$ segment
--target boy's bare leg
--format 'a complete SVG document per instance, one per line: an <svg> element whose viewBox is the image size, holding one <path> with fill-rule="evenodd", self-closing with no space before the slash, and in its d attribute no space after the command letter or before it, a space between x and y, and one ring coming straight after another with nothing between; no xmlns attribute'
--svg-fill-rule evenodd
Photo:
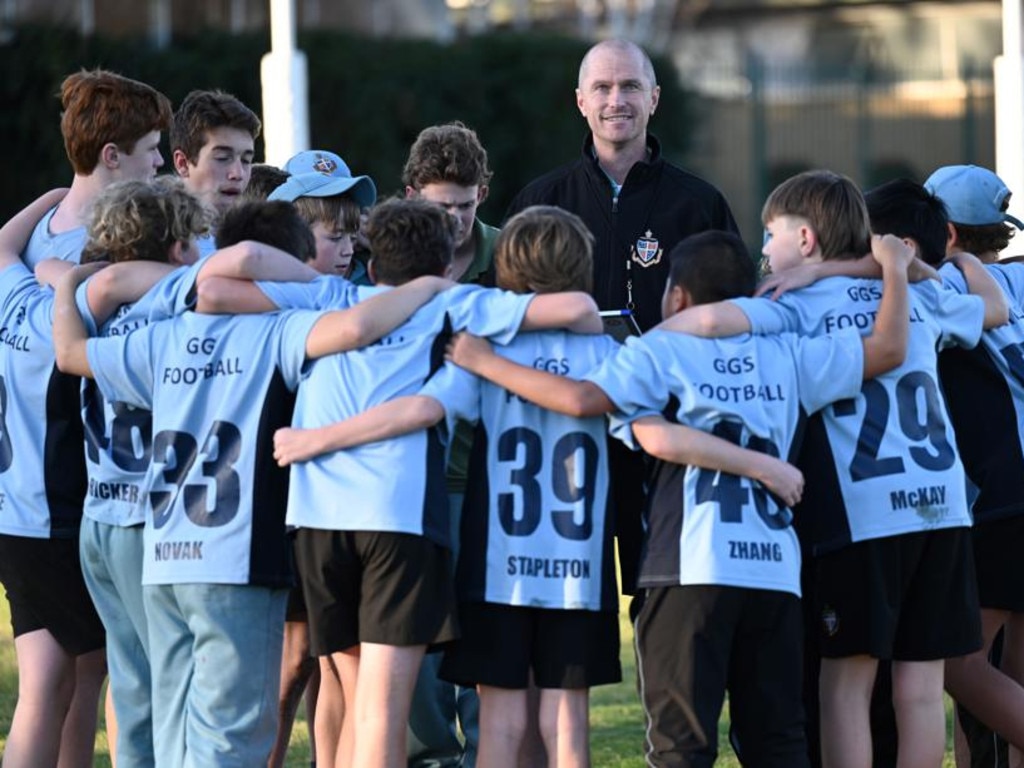
<svg viewBox="0 0 1024 768"><path fill-rule="evenodd" d="M406 761L407 724L414 685L426 646L395 646L373 643L361 643L355 692L354 706L348 706L350 702L346 696L346 728L349 720L353 721L355 739L352 765L356 768L404 768ZM348 683L342 670L343 685Z"/></svg>
<svg viewBox="0 0 1024 768"><path fill-rule="evenodd" d="M286 621L284 625L284 637L281 664L281 679L278 703L278 729L268 763L268 768L281 768L284 763L298 707L317 661L309 656L309 643L308 624L304 621Z"/></svg>
<svg viewBox="0 0 1024 768"><path fill-rule="evenodd" d="M315 727L316 758L319 765L330 767L332 758L328 757L336 755L341 737L345 711L345 700L339 673L330 657L320 657L320 683L317 697Z"/></svg>
<svg viewBox="0 0 1024 768"><path fill-rule="evenodd" d="M898 738L897 768L935 768L942 765L945 745L945 712L943 698L943 660L921 662L894 661L892 665L893 683L893 703L896 717Z"/></svg>
<svg viewBox="0 0 1024 768"><path fill-rule="evenodd" d="M103 648L76 657L74 661L74 693L63 726L60 743L60 756L56 768L92 768L93 761L99 702L107 672L105 652Z"/></svg>
<svg viewBox="0 0 1024 768"><path fill-rule="evenodd" d="M1019 685L1024 686L1024 614L1016 613L1010 613L1007 621L1004 627L1003 652L1000 666L1004 673L1016 681ZM1024 749L1015 747L1012 743L1009 747L1008 760L1011 768L1024 768Z"/></svg>
<svg viewBox="0 0 1024 768"><path fill-rule="evenodd" d="M834 659L822 658L819 684L820 694L820 720L823 768L872 768L872 748L869 711L878 660L865 655Z"/></svg>
<svg viewBox="0 0 1024 768"><path fill-rule="evenodd" d="M535 686L531 670L527 698L526 721L525 729L519 750L518 768L547 768L548 762L539 723L540 702L541 690Z"/></svg>
<svg viewBox="0 0 1024 768"><path fill-rule="evenodd" d="M346 714L354 713L354 707L359 675L360 657L360 646L358 645L345 651L333 653L328 657L330 665L337 673L343 694L344 707ZM334 762L329 764L336 768L347 768L353 764L355 736L355 725L353 716L348 716L343 719L336 750Z"/></svg>
<svg viewBox="0 0 1024 768"><path fill-rule="evenodd" d="M480 685L478 689L480 701L479 728L479 738L477 762L482 768L516 768L519 764L519 753L529 718L528 689L511 689Z"/></svg>
<svg viewBox="0 0 1024 768"><path fill-rule="evenodd" d="M947 659L945 665L946 687L952 697L989 728L999 734L1013 746L1024 747L1024 688L1009 671L1021 658L1021 650L1016 648L1016 660L1008 657L1009 643L1004 642L1004 661L1000 669L993 666L988 659L992 644L1000 628L1011 621L1010 612L988 609L981 609L983 646L979 651L965 656ZM1024 624L1020 624L1017 637L1024 641ZM1011 752L1011 766L1015 758ZM1011 633L1008 625L1006 638ZM1018 762L1020 751L1016 749ZM1011 650L1009 657L1015 656Z"/></svg>
<svg viewBox="0 0 1024 768"><path fill-rule="evenodd" d="M26 768L39 765L56 765L61 743L61 733L66 713L74 693L75 677L75 659L63 650L49 631L42 629L22 634L14 640L18 667L18 698L3 754L3 768Z"/></svg>
<svg viewBox="0 0 1024 768"><path fill-rule="evenodd" d="M589 689L545 689L541 690L540 711L540 727L547 753L552 756L550 764L559 768L587 768L589 764Z"/></svg>
<svg viewBox="0 0 1024 768"><path fill-rule="evenodd" d="M116 712L115 712L111 687L107 685L104 704L105 728L109 755L112 768L117 768L116 752L117 730Z"/></svg>

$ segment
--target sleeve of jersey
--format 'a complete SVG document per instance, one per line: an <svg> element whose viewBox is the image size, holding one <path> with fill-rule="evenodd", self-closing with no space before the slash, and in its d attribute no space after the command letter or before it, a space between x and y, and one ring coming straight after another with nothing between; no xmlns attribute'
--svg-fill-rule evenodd
<svg viewBox="0 0 1024 768"><path fill-rule="evenodd" d="M123 401L140 408L151 409L154 371L150 351L154 326L150 325L126 335L89 339L87 343L87 355L89 364L96 382L108 402Z"/></svg>
<svg viewBox="0 0 1024 768"><path fill-rule="evenodd" d="M1011 319L1015 318L1019 322L1024 313L1024 264L1010 264L1000 265L999 270L1000 282L1007 294L1011 309Z"/></svg>
<svg viewBox="0 0 1024 768"><path fill-rule="evenodd" d="M466 330L477 336L486 337L495 343L504 345L510 342L521 326L528 307L534 296L533 294L518 294L508 291L467 285L450 289L447 293L452 294L448 309L455 331Z"/></svg>
<svg viewBox="0 0 1024 768"><path fill-rule="evenodd" d="M476 422L479 418L480 388L480 380L472 374L451 363L445 363L427 382L417 395L430 397L436 400L444 409L445 417L438 427L442 442L447 445L458 421Z"/></svg>
<svg viewBox="0 0 1024 768"><path fill-rule="evenodd" d="M808 413L813 413L836 401L855 397L860 393L864 363L864 350L861 337L856 329L847 329L834 334L815 337L804 337L793 334L787 334L781 338L792 347L797 370L801 403Z"/></svg>
<svg viewBox="0 0 1024 768"><path fill-rule="evenodd" d="M254 284L264 295L280 309L346 309L359 300L354 296L355 287L349 281L339 277L323 275L308 283L298 282L284 282L258 281Z"/></svg>
<svg viewBox="0 0 1024 768"><path fill-rule="evenodd" d="M5 307L18 301L25 292L34 289L38 286L33 274L21 261L13 263L0 272L0 303Z"/></svg>
<svg viewBox="0 0 1024 768"><path fill-rule="evenodd" d="M942 282L942 286L959 294L968 294L969 290L962 272L952 263L946 262L939 268L938 272Z"/></svg>
<svg viewBox="0 0 1024 768"><path fill-rule="evenodd" d="M763 335L784 332L796 332L798 321L797 313L783 301L773 301L766 298L740 297L728 301L739 308L747 317L751 325L751 331L756 334Z"/></svg>
<svg viewBox="0 0 1024 768"><path fill-rule="evenodd" d="M79 285L75 293L75 300L77 309L85 327L88 335L91 337L98 335L99 330L94 317L89 306L87 292L90 278Z"/></svg>
<svg viewBox="0 0 1024 768"><path fill-rule="evenodd" d="M983 329L985 306L982 298L971 294L962 295L937 285L932 281L924 281L927 285L917 284L916 295L921 298L924 311L928 312L939 326L941 333L938 344L939 350L954 345L972 349L979 342Z"/></svg>
<svg viewBox="0 0 1024 768"><path fill-rule="evenodd" d="M322 313L309 310L296 310L282 313L275 318L271 338L276 342L278 364L286 385L294 392L301 379L306 359L305 351L307 337Z"/></svg>

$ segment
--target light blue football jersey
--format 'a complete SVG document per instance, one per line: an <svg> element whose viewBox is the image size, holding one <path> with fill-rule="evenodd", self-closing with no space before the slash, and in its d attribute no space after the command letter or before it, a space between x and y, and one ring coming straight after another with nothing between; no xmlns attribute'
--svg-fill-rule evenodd
<svg viewBox="0 0 1024 768"><path fill-rule="evenodd" d="M1002 289L1009 305L1009 323L985 331L978 346L972 349L951 348L939 354L939 373L963 461L969 477L978 493L971 506L975 521L992 520L1024 513L1024 264L991 264L986 268ZM953 264L946 264L940 270L944 285L960 294L969 292L963 275Z"/></svg>
<svg viewBox="0 0 1024 768"><path fill-rule="evenodd" d="M58 208L54 207L43 216L34 229L22 255L22 260L31 270L42 260L54 258L79 264L82 250L87 240L87 232L84 226L78 227L59 233L52 233L49 226L52 218Z"/></svg>
<svg viewBox="0 0 1024 768"><path fill-rule="evenodd" d="M272 432L290 422L292 392L300 379L308 333L319 315L311 312L294 312L271 315L217 316L187 312L171 320L147 325L126 335L88 340L88 359L104 399L152 410L152 457L144 484L149 517L144 536L143 584L205 583L250 584L280 587L292 583L283 516L287 493L286 473L273 462Z"/></svg>
<svg viewBox="0 0 1024 768"><path fill-rule="evenodd" d="M925 530L970 525L964 471L938 381L936 352L952 345L974 347L981 335L985 305L978 297L957 295L931 280L909 286L910 324L907 357L901 366L863 384L858 397L844 399L823 410L809 427L800 462L808 483L801 506L806 527L801 526L816 555L858 541ZM760 333L784 330L816 335L852 328L865 335L872 329L882 293L882 280L831 277L778 299L735 299L750 319L753 329Z"/></svg>
<svg viewBox="0 0 1024 768"><path fill-rule="evenodd" d="M83 513L86 517L108 525L126 526L145 522L148 500L143 490L151 455L151 412L122 401L108 403L95 381L84 379L82 387L82 418L85 429L86 466L88 474L88 486ZM91 336L123 336L132 331L181 313L193 303L195 279L203 262L187 267L180 267L155 284L137 303L124 305L98 329L88 306L87 292L88 280L79 287L76 296L77 305Z"/></svg>
<svg viewBox="0 0 1024 768"><path fill-rule="evenodd" d="M268 299L281 309L345 309L371 293L357 292L355 285L343 277L328 275L322 275L307 283L259 281L255 283ZM376 291L388 290L385 288L377 288Z"/></svg>
<svg viewBox="0 0 1024 768"><path fill-rule="evenodd" d="M443 363L445 344L452 330L466 329L506 344L518 330L532 297L467 285L444 291L418 310L406 323L370 346L314 361L297 394L294 421L296 427L317 427L341 421L395 397L416 394ZM424 536L447 547L449 543L449 518L444 469L444 449L433 429L324 455L292 466L287 523L292 526L332 530L353 530L406 533ZM357 287L356 297L362 299L388 289Z"/></svg>
<svg viewBox="0 0 1024 768"><path fill-rule="evenodd" d="M655 414L703 430L745 448L789 460L794 452L806 415L859 392L863 368L863 347L857 335L849 331L819 338L804 338L791 334L705 339L655 330L637 338L630 338L618 353L585 378L602 388L618 409L612 420L612 433L635 449L630 423L643 416ZM646 537L638 584L649 587L680 584L732 586L800 593L800 546L792 524L793 513L752 479L705 469L658 462L648 501Z"/></svg>
<svg viewBox="0 0 1024 768"><path fill-rule="evenodd" d="M552 609L617 610L613 547L614 511L610 508L606 418L575 418L538 407L485 380L446 365L444 373L434 377L420 393L435 397L445 408L450 435L452 418L476 423L461 522L460 552L456 582L460 600ZM578 379L614 353L619 344L608 336L578 335L563 330L520 334L509 345L495 348L497 353L519 364Z"/></svg>
<svg viewBox="0 0 1024 768"><path fill-rule="evenodd" d="M52 340L53 290L39 286L29 268L18 262L0 272L0 533L37 538L68 538L78 535L85 484L85 469L82 454L82 424L78 407L79 378L60 373L56 368Z"/></svg>

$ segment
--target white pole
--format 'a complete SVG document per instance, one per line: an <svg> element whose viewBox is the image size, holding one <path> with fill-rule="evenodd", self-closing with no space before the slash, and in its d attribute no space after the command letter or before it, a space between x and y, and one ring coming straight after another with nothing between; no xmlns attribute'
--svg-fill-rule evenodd
<svg viewBox="0 0 1024 768"><path fill-rule="evenodd" d="M1003 55L995 60L996 172L1006 183L1013 194L1010 209L1018 213L1024 209L1024 49L1022 45L1022 27L1021 0L1002 0Z"/></svg>
<svg viewBox="0 0 1024 768"><path fill-rule="evenodd" d="M280 167L295 153L309 148L307 62L303 53L296 48L295 0L270 0L271 20L271 51L261 59L261 78L263 98L263 127L266 162Z"/></svg>

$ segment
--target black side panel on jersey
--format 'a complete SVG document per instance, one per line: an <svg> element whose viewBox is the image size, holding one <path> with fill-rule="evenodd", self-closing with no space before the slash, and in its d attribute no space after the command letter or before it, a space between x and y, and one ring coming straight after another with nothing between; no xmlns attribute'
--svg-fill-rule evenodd
<svg viewBox="0 0 1024 768"><path fill-rule="evenodd" d="M84 436L80 400L81 378L62 373L54 366L47 386L46 401L46 427L43 462L45 491L51 522L51 537L62 539L78 535L87 483Z"/></svg>
<svg viewBox="0 0 1024 768"><path fill-rule="evenodd" d="M806 483L802 501L793 508L795 528L804 549L819 555L850 543L851 535L846 512L837 476L837 469L821 411L807 418L803 441L796 464L804 474Z"/></svg>
<svg viewBox="0 0 1024 768"><path fill-rule="evenodd" d="M425 480L424 497L422 513L422 528L424 536L433 541L451 547L449 521L450 517L446 477L446 453L435 428L427 428L426 433ZM443 326L433 341L430 352L430 363L429 372L424 382L428 381L445 363L444 357L447 344L454 332L449 315L445 313Z"/></svg>
<svg viewBox="0 0 1024 768"><path fill-rule="evenodd" d="M996 367L984 346L980 344L973 349L949 348L938 355L938 369L947 407L955 432L957 445L968 477L979 488L979 494L972 507L975 520L992 520L1024 513L1024 458L1016 425L1017 417L1012 394L1003 375Z"/></svg>
<svg viewBox="0 0 1024 768"><path fill-rule="evenodd" d="M460 601L483 601L486 593L486 561L490 519L489 508L490 491L487 470L487 461L489 442L488 434L481 420L475 427L467 474L468 479L461 513L459 554L456 572L456 587Z"/></svg>
<svg viewBox="0 0 1024 768"><path fill-rule="evenodd" d="M647 494L643 512L644 537L638 572L638 585L643 587L679 584L681 565L679 555L679 545L685 512L684 480L688 466L652 459L647 479ZM679 399L674 395L670 395L669 400L661 414L669 423L679 424L678 413L681 406Z"/></svg>
<svg viewBox="0 0 1024 768"><path fill-rule="evenodd" d="M290 425L295 402L295 394L289 391L280 372L276 369L267 387L256 435L243 436L243 440L255 440L255 445L243 445L242 450L256 450L253 478L242 478L242 482L250 481L252 485L252 533L250 547L250 584L271 587L287 587L294 583L291 540L284 533L284 522L287 505L289 470L278 466L273 456L273 436L276 429Z"/></svg>

